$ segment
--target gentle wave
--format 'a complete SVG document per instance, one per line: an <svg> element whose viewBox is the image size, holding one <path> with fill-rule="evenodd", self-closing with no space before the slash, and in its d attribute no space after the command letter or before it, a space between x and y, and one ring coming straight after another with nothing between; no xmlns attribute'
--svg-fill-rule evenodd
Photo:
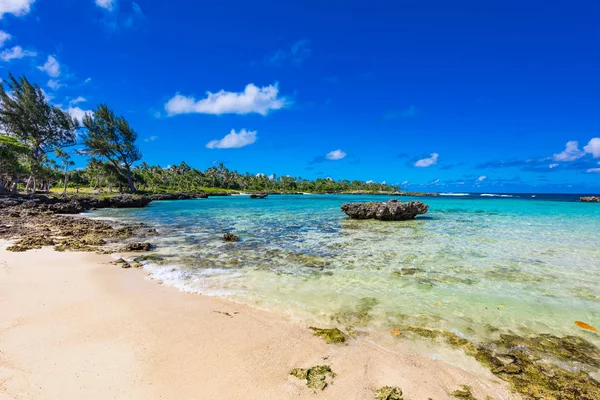
<svg viewBox="0 0 600 400"><path fill-rule="evenodd" d="M501 197L506 198L519 197L517 196L505 194L481 194L480 197Z"/></svg>
<svg viewBox="0 0 600 400"><path fill-rule="evenodd" d="M469 196L472 194L468 193L439 193L440 196Z"/></svg>

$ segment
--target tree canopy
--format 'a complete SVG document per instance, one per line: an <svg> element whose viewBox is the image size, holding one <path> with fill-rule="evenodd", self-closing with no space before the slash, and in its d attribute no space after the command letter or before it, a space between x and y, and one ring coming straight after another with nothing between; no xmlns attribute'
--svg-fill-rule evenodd
<svg viewBox="0 0 600 400"><path fill-rule="evenodd" d="M5 90L4 83L0 84L0 124L7 135L15 137L30 147L32 159L40 163L43 157L48 153L75 143L76 135L76 130L79 126L78 121L60 108L50 104L40 86L30 84L26 77L15 78L11 73L9 79L5 81L9 90Z"/></svg>
<svg viewBox="0 0 600 400"><path fill-rule="evenodd" d="M105 105L99 105L93 115L86 115L83 121L84 126L87 131L84 136L85 151L88 155L105 159L113 166L116 172L124 177L127 181L130 191L135 192L136 188L132 177L131 168L133 164L142 158L141 152L135 143L138 135L130 126L123 116L117 117L114 112Z"/></svg>

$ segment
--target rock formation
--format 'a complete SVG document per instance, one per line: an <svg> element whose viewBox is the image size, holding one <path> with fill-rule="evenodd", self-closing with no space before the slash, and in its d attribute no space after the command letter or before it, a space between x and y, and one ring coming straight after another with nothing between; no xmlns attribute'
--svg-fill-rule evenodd
<svg viewBox="0 0 600 400"><path fill-rule="evenodd" d="M236 242L239 240L238 236L235 235L231 233L225 233L223 239L227 242Z"/></svg>
<svg viewBox="0 0 600 400"><path fill-rule="evenodd" d="M589 197L581 197L580 200L582 202L600 202L600 197L591 196Z"/></svg>
<svg viewBox="0 0 600 400"><path fill-rule="evenodd" d="M386 202L354 203L347 203L341 206L341 210L353 219L375 219L387 221L397 221L414 219L418 215L427 213L429 206L419 201L403 203L395 199Z"/></svg>

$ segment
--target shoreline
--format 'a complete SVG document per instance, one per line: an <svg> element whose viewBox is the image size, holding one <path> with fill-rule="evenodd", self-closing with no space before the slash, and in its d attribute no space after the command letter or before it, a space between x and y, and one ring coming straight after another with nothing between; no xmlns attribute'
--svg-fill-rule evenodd
<svg viewBox="0 0 600 400"><path fill-rule="evenodd" d="M56 252L47 247L22 253L10 253L3 246L0 252L0 309L7 310L0 318L0 399L49 399L74 396L89 399L159 398L164 399L201 398L237 398L260 399L313 398L315 391L288 374L294 368L328 364L337 375L331 385L316 395L324 399L373 399L375 389L385 385L399 386L409 399L451 399L450 393L464 385L472 386L476 398L513 399L509 386L481 367L474 373L411 351L409 342L392 352L376 345L366 337L353 338L346 346L327 344L304 327L270 313L214 297L185 293L143 278L142 270L121 268L107 263L114 260L109 256L90 253ZM468 359L459 351L454 351L453 357Z"/></svg>

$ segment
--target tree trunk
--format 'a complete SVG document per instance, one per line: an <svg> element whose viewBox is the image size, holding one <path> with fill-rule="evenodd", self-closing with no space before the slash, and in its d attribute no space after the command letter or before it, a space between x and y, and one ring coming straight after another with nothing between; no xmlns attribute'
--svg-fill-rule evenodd
<svg viewBox="0 0 600 400"><path fill-rule="evenodd" d="M64 182L64 186L63 195L66 195L67 191L67 189L68 175L66 171L65 173Z"/></svg>
<svg viewBox="0 0 600 400"><path fill-rule="evenodd" d="M131 193L135 193L136 192L136 188L133 181L131 170L128 167L126 173L127 174L127 178L129 189L129 190Z"/></svg>

